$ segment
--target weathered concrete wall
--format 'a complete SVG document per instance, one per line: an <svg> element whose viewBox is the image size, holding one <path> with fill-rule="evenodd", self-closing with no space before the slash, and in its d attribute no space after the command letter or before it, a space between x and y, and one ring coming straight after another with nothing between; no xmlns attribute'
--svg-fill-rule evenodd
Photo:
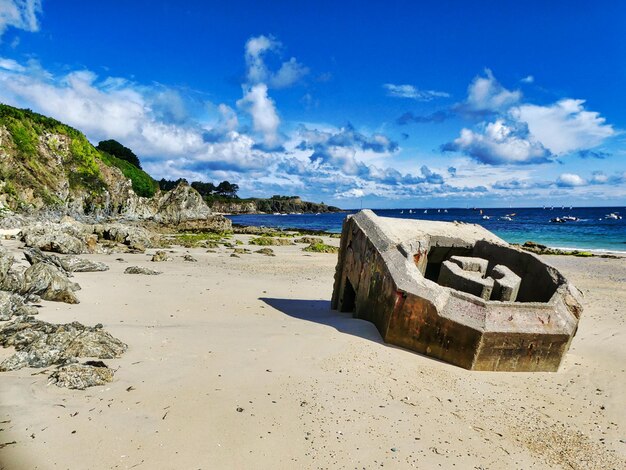
<svg viewBox="0 0 626 470"><path fill-rule="evenodd" d="M384 341L473 370L514 371L556 371L576 330L581 309L577 292L558 271L544 264L538 257L515 250L480 227L437 223L380 218L369 211L364 211L344 221L332 301L332 308L352 312L355 317L370 321L375 324ZM479 256L488 260L487 274L499 265L494 275L504 281L499 294L514 299L517 286L525 302L492 301L439 285L424 276L429 269L438 269L445 256L460 255ZM466 266L474 260L455 260ZM478 263L477 270L484 270L484 263ZM479 271L470 274L480 276ZM524 279L524 274L533 278Z"/></svg>

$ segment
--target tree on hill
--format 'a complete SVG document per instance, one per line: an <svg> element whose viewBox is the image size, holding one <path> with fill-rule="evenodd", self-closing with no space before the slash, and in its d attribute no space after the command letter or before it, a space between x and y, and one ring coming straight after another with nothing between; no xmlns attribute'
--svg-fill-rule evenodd
<svg viewBox="0 0 626 470"><path fill-rule="evenodd" d="M105 152L118 158L126 161L141 169L141 165L139 159L132 150L124 146L118 142L112 139L109 140L101 141L96 148L101 151Z"/></svg>

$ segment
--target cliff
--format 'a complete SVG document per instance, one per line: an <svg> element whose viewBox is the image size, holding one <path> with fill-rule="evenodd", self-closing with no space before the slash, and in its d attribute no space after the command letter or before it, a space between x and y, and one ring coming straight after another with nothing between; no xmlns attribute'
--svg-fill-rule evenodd
<svg viewBox="0 0 626 470"><path fill-rule="evenodd" d="M152 220L159 223L176 224L192 220L208 220L212 218L212 212L197 191L183 182L169 192L161 192L156 182L145 172L128 162L97 150L81 132L55 120L28 110L23 110L0 104L0 209L26 213L49 211L80 217L87 215L101 218L118 217L135 220Z"/></svg>
<svg viewBox="0 0 626 470"><path fill-rule="evenodd" d="M274 196L275 197L264 199L247 199L243 200L237 199L232 199L209 201L210 207L214 212L236 214L273 213L313 213L340 212L342 209L324 204L302 201L300 197Z"/></svg>

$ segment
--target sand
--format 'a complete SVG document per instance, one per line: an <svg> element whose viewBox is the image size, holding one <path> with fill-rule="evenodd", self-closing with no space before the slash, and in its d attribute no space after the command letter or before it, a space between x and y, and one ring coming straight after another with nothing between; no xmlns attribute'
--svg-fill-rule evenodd
<svg viewBox="0 0 626 470"><path fill-rule="evenodd" d="M303 253L300 245L272 247L277 257L247 254L235 259L225 247L212 254L203 249L173 248L173 262L150 263L150 254L88 255L111 266L107 273L77 273L74 278L82 287L79 306L44 302L38 317L46 321L100 323L130 346L123 358L105 361L117 370L113 383L80 391L57 388L34 368L0 374L0 444L14 442L0 449L0 469L254 469L337 468L582 469L626 468L626 332L624 310L626 303L626 262L622 259L545 257L567 275L585 294L585 311L572 346L558 373L474 373L383 343L372 324L329 310L336 255ZM126 275L122 271L132 264L163 270L160 276ZM182 261L185 253L191 253L199 262ZM9 241L4 244L17 250L17 242ZM12 351L0 350L0 361Z"/></svg>

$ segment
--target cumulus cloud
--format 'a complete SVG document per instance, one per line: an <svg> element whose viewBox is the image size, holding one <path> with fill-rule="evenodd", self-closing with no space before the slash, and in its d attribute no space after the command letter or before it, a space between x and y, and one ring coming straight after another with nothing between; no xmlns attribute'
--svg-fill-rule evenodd
<svg viewBox="0 0 626 470"><path fill-rule="evenodd" d="M265 56L269 53L277 54L283 45L273 37L261 35L262 36L253 37L248 40L245 46L245 58L247 66L247 82L250 84L264 83L270 87L275 88L285 88L293 85L303 78L310 70L293 57L281 64L277 71L273 72L268 67L265 60Z"/></svg>
<svg viewBox="0 0 626 470"><path fill-rule="evenodd" d="M605 152L591 150L618 133L598 112L589 111L584 108L585 100L573 99L563 99L549 105L540 105L521 103L521 92L507 90L498 82L491 71L487 69L485 77L476 77L468 88L468 95L465 101L453 108L457 112L474 116L494 116L494 122L481 122L475 131L464 127L457 139L442 146L443 151L460 151L477 161L491 165L541 163L552 161L567 154L576 154L582 158L604 158L608 156ZM415 117L407 113L398 120L400 124L413 121L418 122L429 122L430 118ZM443 119L445 115L432 115Z"/></svg>
<svg viewBox="0 0 626 470"><path fill-rule="evenodd" d="M587 182L577 174L569 173L563 173L558 177L556 182L557 186L562 187L572 187L583 186L587 184Z"/></svg>
<svg viewBox="0 0 626 470"><path fill-rule="evenodd" d="M460 136L453 141L442 146L442 151L461 151L478 162L492 165L541 163L549 160L551 153L532 137L523 123L506 123L503 119L499 119L486 125L483 132L475 132L466 128L462 129Z"/></svg>
<svg viewBox="0 0 626 470"><path fill-rule="evenodd" d="M406 84L402 84L400 85L387 83L383 85L387 92L388 96L400 98L406 98L413 99L417 101L430 101L436 98L446 98L450 97L450 93L433 90L421 90L412 85Z"/></svg>
<svg viewBox="0 0 626 470"><path fill-rule="evenodd" d="M377 153L392 152L398 151L398 146L397 142L393 141L383 134L377 133L368 136L355 130L355 129L349 122L346 126L334 131L322 131L315 129L309 129L302 127L299 133L302 139L298 146L300 150L309 149L314 149L321 146L330 147L357 147L363 150L370 150Z"/></svg>
<svg viewBox="0 0 626 470"><path fill-rule="evenodd" d="M262 134L263 138L264 144L270 148L275 147L279 144L278 128L280 124L280 120L273 100L269 98L267 85L263 83L259 83L249 87L244 86L244 97L237 102L237 106L248 111L252 118L254 130Z"/></svg>
<svg viewBox="0 0 626 470"><path fill-rule="evenodd" d="M469 113L486 114L503 112L520 101L522 96L520 90L511 91L505 88L499 83L490 69L485 69L485 76L476 76L468 88L468 94L465 102L458 106L458 110L464 113Z"/></svg>
<svg viewBox="0 0 626 470"><path fill-rule="evenodd" d="M11 27L31 32L35 32L39 30L39 22L38 17L42 12L42 7L41 0L0 0L0 39L7 29Z"/></svg>
<svg viewBox="0 0 626 470"><path fill-rule="evenodd" d="M533 75L529 75L519 80L523 83L529 84L534 83L535 78L534 77Z"/></svg>
<svg viewBox="0 0 626 470"><path fill-rule="evenodd" d="M588 149L599 145L607 138L617 134L613 128L599 113L585 110L583 105L586 101L578 99L563 99L549 106L542 106L527 104L516 107L512 112L512 116L519 120L527 123L530 132L548 149L557 156L582 149Z"/></svg>

